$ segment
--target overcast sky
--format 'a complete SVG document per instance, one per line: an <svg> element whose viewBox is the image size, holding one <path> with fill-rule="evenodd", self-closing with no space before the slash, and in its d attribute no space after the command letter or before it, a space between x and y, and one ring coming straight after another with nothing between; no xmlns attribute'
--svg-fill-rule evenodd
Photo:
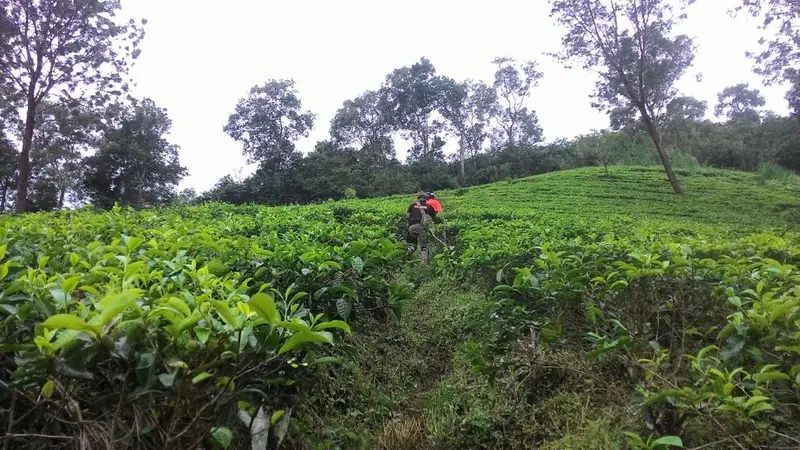
<svg viewBox="0 0 800 450"><path fill-rule="evenodd" d="M273 78L294 78L305 108L319 115L310 137L297 143L303 153L312 150L315 142L328 138L329 122L342 102L378 86L390 71L428 57L438 72L456 79L492 80L493 67L489 62L496 56L537 60L544 75L529 104L537 113L547 141L608 127L608 117L591 108L588 97L594 85L592 73L576 69L567 70L543 53L559 50L562 31L550 20L547 0L498 0L474 3L452 0L409 0L393 2L370 0L230 0L223 2L207 0L123 0L123 15L148 19L143 51L132 74L137 85L134 94L149 97L167 109L174 125L169 139L181 147L181 160L190 172L180 187L193 187L199 192L208 189L221 177L246 166L241 147L221 130L238 99L244 96L252 86ZM725 11L734 2L718 0L704 0L693 6L680 30L695 38L698 50L694 66L680 85L681 92L708 101L711 116L717 93L725 87L745 81L763 90L769 110L786 114L783 87L764 88L743 52L756 49L759 32L752 20L730 18ZM697 71L704 75L701 83L693 78Z"/></svg>

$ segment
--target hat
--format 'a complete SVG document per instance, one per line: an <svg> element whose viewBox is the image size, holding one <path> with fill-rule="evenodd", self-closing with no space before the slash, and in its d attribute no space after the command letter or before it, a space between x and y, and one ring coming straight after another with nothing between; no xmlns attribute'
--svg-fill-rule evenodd
<svg viewBox="0 0 800 450"><path fill-rule="evenodd" d="M433 192L429 192L427 195L428 198L435 198L435 193Z"/></svg>

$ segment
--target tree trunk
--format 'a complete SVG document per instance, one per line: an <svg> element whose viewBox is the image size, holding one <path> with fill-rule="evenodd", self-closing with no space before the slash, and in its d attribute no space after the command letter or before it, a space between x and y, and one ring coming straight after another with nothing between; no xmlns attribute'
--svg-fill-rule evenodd
<svg viewBox="0 0 800 450"><path fill-rule="evenodd" d="M62 187L60 188L58 204L58 209L63 209L66 188Z"/></svg>
<svg viewBox="0 0 800 450"><path fill-rule="evenodd" d="M461 178L462 184L465 184L466 179L465 174L465 159L466 155L465 148L465 140L463 134L459 141L460 149L459 147L460 159L460 168Z"/></svg>
<svg viewBox="0 0 800 450"><path fill-rule="evenodd" d="M0 213L1 213L6 210L5 209L7 199L7 195L9 184L9 180L5 180L3 183L2 189L2 193L0 197Z"/></svg>
<svg viewBox="0 0 800 450"><path fill-rule="evenodd" d="M32 92L28 92L26 116L22 147L19 160L19 174L15 205L15 213L24 213L27 208L27 195L31 168L30 165L30 155L35 127L35 122L36 102Z"/></svg>
<svg viewBox="0 0 800 450"><path fill-rule="evenodd" d="M672 169L671 163L662 143L660 133L652 119L647 112L646 109L640 107L639 110L642 115L642 119L655 145L657 153L675 193L678 194L683 194L682 188L677 178Z"/></svg>

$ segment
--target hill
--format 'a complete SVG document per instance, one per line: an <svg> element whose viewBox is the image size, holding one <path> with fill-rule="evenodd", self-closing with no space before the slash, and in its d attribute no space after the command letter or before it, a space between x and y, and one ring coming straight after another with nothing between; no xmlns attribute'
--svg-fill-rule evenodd
<svg viewBox="0 0 800 450"><path fill-rule="evenodd" d="M250 433L268 427L271 443L297 448L657 448L676 443L707 448L786 446L795 444L800 390L800 283L799 184L764 181L752 174L705 169L682 172L686 196L674 196L659 169L647 167L613 168L609 175L594 167L439 193L446 223L435 227L434 263L424 266L405 254L401 240L405 209L411 198L405 196L275 208L213 204L136 212L118 208L106 213L78 211L4 218L0 301L3 392L0 405L13 414L6 431L16 448L58 444L75 436L97 446L206 447L249 448Z"/></svg>

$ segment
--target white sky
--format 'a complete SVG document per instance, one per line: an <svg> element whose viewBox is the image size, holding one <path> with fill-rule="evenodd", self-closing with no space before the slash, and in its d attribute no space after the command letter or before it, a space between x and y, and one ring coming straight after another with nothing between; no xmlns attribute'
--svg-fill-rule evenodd
<svg viewBox="0 0 800 450"><path fill-rule="evenodd" d="M472 3L454 0L406 0L400 3L372 0L229 0L222 2L207 0L123 0L123 15L148 20L142 54L132 72L137 96L148 96L167 109L174 123L170 140L181 147L181 160L190 173L180 186L205 191L221 177L246 165L240 146L221 130L239 98L243 97L252 86L273 78L295 78L304 108L319 114L311 135L297 144L302 152L312 151L315 142L328 138L330 120L343 102L378 86L392 69L415 63L422 55L430 59L439 73L458 79L493 80L493 67L489 62L496 56L538 60L544 75L529 104L537 113L547 141L609 126L607 117L591 108L588 96L594 87L593 74L579 69L568 70L542 53L559 50L562 32L549 17L549 5L545 0L498 0ZM680 85L682 93L708 101L711 115L718 91L743 81L763 90L769 110L786 114L783 87L764 88L743 52L756 49L759 32L752 20L730 18L725 11L734 3L720 0L705 0L693 6L680 30L696 38L698 49L694 67ZM698 71L704 75L700 84L693 77Z"/></svg>

